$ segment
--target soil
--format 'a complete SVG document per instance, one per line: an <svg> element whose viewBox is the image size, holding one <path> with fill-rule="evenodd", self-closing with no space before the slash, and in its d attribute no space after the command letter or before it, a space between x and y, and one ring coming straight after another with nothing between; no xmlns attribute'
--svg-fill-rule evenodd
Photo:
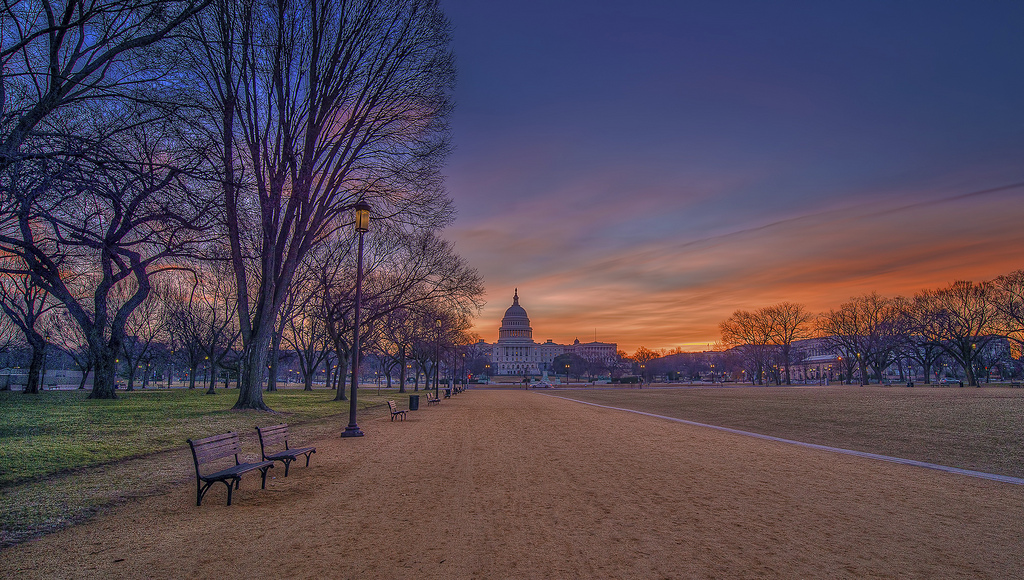
<svg viewBox="0 0 1024 580"><path fill-rule="evenodd" d="M581 404L526 391L473 390L411 413L405 422L372 415L360 423L366 437L345 439L336 436L310 442L319 448L309 467L293 466L287 479L279 466L261 491L258 474L247 474L229 507L224 486L218 484L197 508L193 483L177 484L162 494L121 505L82 524L0 552L0 578L258 578L262 577L337 578L862 578L1024 578L1024 487L931 470L821 451Z"/></svg>

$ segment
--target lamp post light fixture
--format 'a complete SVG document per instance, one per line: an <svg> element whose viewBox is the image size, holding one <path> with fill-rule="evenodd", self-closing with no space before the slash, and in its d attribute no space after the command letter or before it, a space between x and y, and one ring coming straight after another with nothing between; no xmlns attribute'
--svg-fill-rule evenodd
<svg viewBox="0 0 1024 580"><path fill-rule="evenodd" d="M972 364L970 365L972 374L975 382L975 386L979 388L981 387L981 383L977 376L976 377L975 369L978 368L975 364L978 359L977 356L977 344L972 342Z"/></svg>
<svg viewBox="0 0 1024 580"><path fill-rule="evenodd" d="M349 423L341 437L361 437L365 434L357 426L357 388L359 372L360 358L361 290L363 274L362 264L363 260L364 234L369 230L370 212L370 206L362 198L354 204L355 217L355 230L358 234L357 273L354 312L353 351L351 377Z"/></svg>

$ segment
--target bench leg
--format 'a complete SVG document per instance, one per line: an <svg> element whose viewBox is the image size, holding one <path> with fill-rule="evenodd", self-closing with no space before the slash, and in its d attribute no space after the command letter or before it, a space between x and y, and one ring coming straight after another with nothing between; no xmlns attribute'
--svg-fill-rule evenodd
<svg viewBox="0 0 1024 580"><path fill-rule="evenodd" d="M200 480L197 480L197 507L201 506L201 502L204 495L206 491L209 487L210 483L207 483L206 486L202 486Z"/></svg>
<svg viewBox="0 0 1024 580"><path fill-rule="evenodd" d="M310 466L309 465L310 457L312 453L315 453L315 449L311 451L306 453L306 467Z"/></svg>
<svg viewBox="0 0 1024 580"><path fill-rule="evenodd" d="M273 465L272 465L262 468L261 467L262 477L262 489L265 489L265 485L267 472L269 469L273 467ZM286 464L286 475L287 473L287 462Z"/></svg>
<svg viewBox="0 0 1024 580"><path fill-rule="evenodd" d="M239 485L240 481L240 477L235 477L231 479L221 480L226 484L227 488L227 503L226 505L230 506L232 501L232 493L233 489L237 489Z"/></svg>
<svg viewBox="0 0 1024 580"><path fill-rule="evenodd" d="M283 464L284 462L285 470L284 477L288 476L290 464L293 459L294 458L287 458L282 460ZM264 473L264 478L265 476L265 471Z"/></svg>

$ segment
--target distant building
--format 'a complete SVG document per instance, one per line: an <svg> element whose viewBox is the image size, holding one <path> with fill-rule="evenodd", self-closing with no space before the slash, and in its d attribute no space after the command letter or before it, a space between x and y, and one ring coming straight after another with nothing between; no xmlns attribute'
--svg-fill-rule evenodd
<svg viewBox="0 0 1024 580"><path fill-rule="evenodd" d="M501 324L498 341L491 347L491 374L496 376L503 375L514 375L518 376L539 375L552 370L552 362L557 356L568 353L573 353L589 361L609 365L616 360L617 344L599 342L581 343L578 339L571 345L556 344L551 339L539 344L533 340L533 331L528 314L519 303L517 288L513 298L513 303L506 311Z"/></svg>

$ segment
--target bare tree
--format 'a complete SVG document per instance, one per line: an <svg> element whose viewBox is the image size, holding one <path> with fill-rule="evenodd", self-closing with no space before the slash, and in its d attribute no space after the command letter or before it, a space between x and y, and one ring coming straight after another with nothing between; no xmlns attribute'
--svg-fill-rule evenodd
<svg viewBox="0 0 1024 580"><path fill-rule="evenodd" d="M904 351L907 357L919 365L923 371L925 385L931 383L932 372L933 367L938 368L944 352L941 344L938 340L941 315L934 306L931 295L926 293L916 295L905 303L906 310L903 316L908 327L908 331Z"/></svg>
<svg viewBox="0 0 1024 580"><path fill-rule="evenodd" d="M86 339L80 327L66 310L60 309L53 312L49 318L49 322L52 328L51 338L53 343L70 357L81 375L78 389L83 390L93 367L92 356Z"/></svg>
<svg viewBox="0 0 1024 580"><path fill-rule="evenodd" d="M435 0L280 0L262 5L222 0L194 29L195 61L201 68L217 114L211 120L221 144L219 160L228 239L238 289L243 348L238 408L266 409L260 387L275 323L297 268L308 252L333 230L349 221L353 204L362 197L372 204L376 218L434 228L451 220L451 204L444 194L438 169L448 150L447 119L455 70L449 50L449 25Z"/></svg>
<svg viewBox="0 0 1024 580"><path fill-rule="evenodd" d="M97 142L74 158L19 162L0 174L3 199L0 211L0 249L20 258L22 267L5 271L27 275L64 305L87 339L96 370L92 398L114 398L114 360L123 347L125 325L133 310L145 300L152 288L152 275L177 266L175 261L189 254L202 240L209 217L209 204L196 189L197 183L187 175L191 170L177 162L190 162L179 155L183 150L183 136L175 116L140 105L99 113L101 118L93 128Z"/></svg>
<svg viewBox="0 0 1024 580"><path fill-rule="evenodd" d="M143 369L143 389L147 385L150 372L154 346L167 336L167 308L168 302L165 291L156 289L133 311L126 322L125 335L121 353L126 363L127 373L126 391L133 391L137 372Z"/></svg>
<svg viewBox="0 0 1024 580"><path fill-rule="evenodd" d="M420 319L424 308L450 321L449 328L462 328L457 323L479 310L483 287L478 273L455 253L451 243L430 232L408 234L396 228L373 235L366 253L366 268L363 291L363 316L361 321L368 339L364 344L371 344L375 338L392 340L395 355L412 357L411 346L419 337ZM339 372L343 376L351 358L355 285L353 264L354 258L349 238L335 235L312 253L314 269L318 274L318 285L312 293L321 299L320 312L335 351ZM343 390L336 395L336 400L347 400ZM390 325L406 326L404 330L394 328Z"/></svg>
<svg viewBox="0 0 1024 580"><path fill-rule="evenodd" d="M768 320L770 332L771 342L778 346L786 377L786 383L791 385L790 366L793 358L792 345L794 341L800 340L808 337L810 324L812 316L803 305L787 302L763 308L763 316Z"/></svg>
<svg viewBox="0 0 1024 580"><path fill-rule="evenodd" d="M85 105L114 101L130 103L149 98L154 87L169 84L172 72L152 48L204 8L211 0L142 0L114 2L40 0L31 2L14 0L0 6L0 169L0 174L19 162L62 155L79 150L82 141L90 141L95 135L66 134L65 125L55 132L50 122L56 117L77 112Z"/></svg>
<svg viewBox="0 0 1024 580"><path fill-rule="evenodd" d="M648 363L658 358L659 354L645 347L640 346L634 354L630 357L638 367L638 371L645 382L649 382L649 375L650 369L647 368Z"/></svg>
<svg viewBox="0 0 1024 580"><path fill-rule="evenodd" d="M162 43L176 28L202 10L209 1L61 2L42 0L35 2L9 2L0 7L0 209L0 250L21 257L25 267L12 273L27 274L65 306L87 338L96 372L91 398L114 398L114 360L123 343L123 323L149 292L149 276L186 241L177 232L188 228L202 229L204 212L190 212L196 200L181 187L184 170L178 155L181 136L173 137L180 111L173 53ZM95 271L96 285L92 293L76 293L64 275L84 268ZM137 293L120 305L111 305L108 292L131 277L136 283ZM174 203L165 203L170 190Z"/></svg>
<svg viewBox="0 0 1024 580"><path fill-rule="evenodd" d="M1000 276L994 280L995 291L994 296L994 301L999 317L999 325L1003 334L1020 345L1024 345L1024 270L1018 270L1009 274Z"/></svg>
<svg viewBox="0 0 1024 580"><path fill-rule="evenodd" d="M230 273L225 261L215 259L196 266L194 272L182 274L176 277L174 289L168 291L169 327L176 340L177 353L185 362L190 371L190 388L194 388L197 372L201 369L209 371L208 394L215 394L215 368L225 368L227 359L233 354L239 332L236 316L235 293Z"/></svg>
<svg viewBox="0 0 1024 580"><path fill-rule="evenodd" d="M380 321L375 336L375 346L387 375L389 388L391 383L393 369L399 368L399 393L405 393L406 375L410 353L414 337L415 326L410 320L413 315L409 308L398 308L384 315Z"/></svg>
<svg viewBox="0 0 1024 580"><path fill-rule="evenodd" d="M991 282L974 283L970 281L957 281L948 287L937 290L927 290L918 294L916 298L931 307L928 315L934 322L924 330L932 334L924 338L941 346L947 355L960 365L970 386L977 386L976 368L978 361L987 345L998 337L1000 321L995 298L995 285Z"/></svg>
<svg viewBox="0 0 1024 580"><path fill-rule="evenodd" d="M720 323L720 328L723 346L739 349L749 369L752 382L763 384L765 377L772 368L778 350L774 340L774 333L771 321L763 309L752 312L741 310L737 310L726 320Z"/></svg>
<svg viewBox="0 0 1024 580"><path fill-rule="evenodd" d="M304 305L311 309L299 308L288 320L284 341L296 354L304 381L304 390L311 391L314 378L318 368L323 364L331 348L330 338L322 317L318 317L312 310L311 298Z"/></svg>
<svg viewBox="0 0 1024 580"><path fill-rule="evenodd" d="M41 386L41 374L50 332L47 328L46 315L58 305L28 274L19 274L1 273L0 278L0 307L7 318L19 328L31 350L31 357L27 382L24 393L29 394L37 394Z"/></svg>
<svg viewBox="0 0 1024 580"><path fill-rule="evenodd" d="M832 310L818 318L817 327L821 338L836 353L846 357L858 366L863 380L868 381L868 367L872 370L877 380L881 383L884 370L898 360L910 331L909 321L905 315L908 308L906 300L900 297L888 298L872 293L853 298L840 306L838 310Z"/></svg>

